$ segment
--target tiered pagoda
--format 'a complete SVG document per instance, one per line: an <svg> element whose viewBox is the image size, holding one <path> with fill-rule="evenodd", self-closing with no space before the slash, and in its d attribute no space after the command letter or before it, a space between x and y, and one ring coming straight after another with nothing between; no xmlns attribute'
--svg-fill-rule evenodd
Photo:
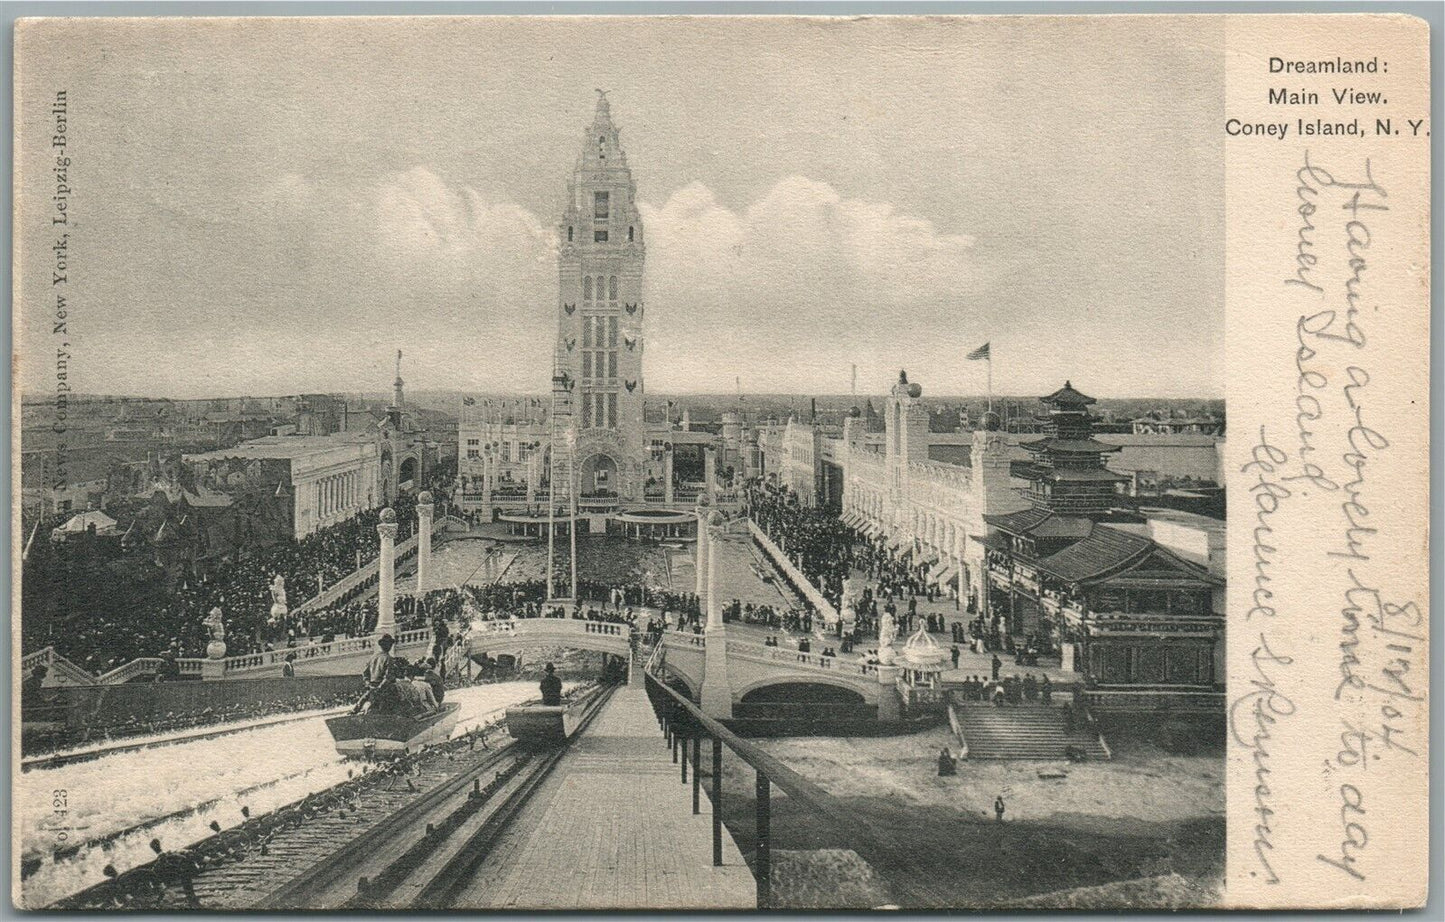
<svg viewBox="0 0 1445 922"><path fill-rule="evenodd" d="M1092 399L1067 384L1044 399L1044 437L1021 445L1033 456L1023 471L1032 508L1006 514L985 516L988 601L984 612L1019 643L1060 657L1062 667L1079 673L1086 688L1124 692L1132 699L1171 703L1222 688L1224 620L1221 613L1223 581L1153 540L1145 517L1119 507L1115 484L1126 478L1106 468L1103 458L1119 448L1093 439Z"/></svg>
<svg viewBox="0 0 1445 922"><path fill-rule="evenodd" d="M1067 380L1064 387L1040 400L1048 412L1038 418L1046 437L1020 444L1033 455L1028 475L1030 482L1028 495L1035 509L1047 509L1063 515L1089 516L1106 514L1115 504L1116 484L1129 478L1106 469L1102 459L1105 454L1119 451L1121 447L1097 441L1092 436L1094 418L1088 409L1096 400L1079 392Z"/></svg>

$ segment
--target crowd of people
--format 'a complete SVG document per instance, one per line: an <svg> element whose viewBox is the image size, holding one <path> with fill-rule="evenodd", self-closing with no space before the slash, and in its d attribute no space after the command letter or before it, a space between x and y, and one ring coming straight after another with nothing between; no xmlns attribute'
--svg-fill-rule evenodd
<svg viewBox="0 0 1445 922"><path fill-rule="evenodd" d="M856 533L833 515L821 509L801 505L795 493L755 479L747 484L744 494L748 513L755 522L832 605L837 607L841 604L843 583L853 568Z"/></svg>
<svg viewBox="0 0 1445 922"><path fill-rule="evenodd" d="M998 661L995 657L992 679L975 675L965 678L957 692L962 701L986 702L1001 706L1005 704L1016 705L1040 702L1045 705L1052 705L1053 684L1047 675L1036 677L1031 673L1027 673L1021 678L1015 674L1001 677L998 673Z"/></svg>
<svg viewBox="0 0 1445 922"><path fill-rule="evenodd" d="M277 576L282 578L290 609L377 557L380 509L371 509L298 540L286 540L267 546L241 550L199 572L170 573L156 570L152 561L120 559L95 567L95 560L80 561L84 546L48 548L43 572L32 577L61 589L34 602L45 609L42 630L27 631L26 650L48 644L92 673L101 674L138 657L165 655L180 657L204 657L213 632L203 623L214 609L221 609L228 655L251 653L283 645L293 636L318 633L309 623L303 631L297 621L278 622L271 617ZM398 543L410 537L416 528L415 496L403 495L393 505L398 520ZM349 592L352 599L368 589L360 585ZM85 591L86 584L100 580L95 592ZM115 575L138 570L132 580Z"/></svg>
<svg viewBox="0 0 1445 922"><path fill-rule="evenodd" d="M793 607L787 608L766 604L744 603L735 598L723 608L724 623L734 622L765 627L795 633L811 634L813 630L814 622L814 614L806 608Z"/></svg>
<svg viewBox="0 0 1445 922"><path fill-rule="evenodd" d="M854 559L856 568L878 587L878 595L893 599L922 597L931 603L940 599L942 591L928 576L929 567L923 563L913 563L903 557L893 554L882 537L869 539L854 530L854 537L857 543Z"/></svg>
<svg viewBox="0 0 1445 922"><path fill-rule="evenodd" d="M981 614L970 620L966 627L956 621L951 627L954 644L964 644L977 653L989 652L1000 653L1014 657L1017 665L1037 666L1040 657L1052 655L1056 652L1049 639L1050 633L1046 621L1039 632L1028 634L1020 644L1008 629L1001 614L996 612L987 618Z"/></svg>

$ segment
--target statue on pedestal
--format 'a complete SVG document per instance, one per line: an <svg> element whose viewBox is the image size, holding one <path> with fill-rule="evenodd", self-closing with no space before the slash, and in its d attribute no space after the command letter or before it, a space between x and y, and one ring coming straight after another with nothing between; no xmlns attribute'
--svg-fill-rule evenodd
<svg viewBox="0 0 1445 922"><path fill-rule="evenodd" d="M203 622L211 638L207 645L206 651L209 659L218 660L225 658L227 647L224 641L225 629L222 618L222 610L218 607L214 607Z"/></svg>
<svg viewBox="0 0 1445 922"><path fill-rule="evenodd" d="M898 635L896 623L892 615L885 610L879 617L879 627L878 650L880 663L884 665L893 665L895 653L891 645Z"/></svg>
<svg viewBox="0 0 1445 922"><path fill-rule="evenodd" d="M841 602L839 614L847 623L856 624L859 619L859 608L864 586L864 581L851 575L843 581Z"/></svg>
<svg viewBox="0 0 1445 922"><path fill-rule="evenodd" d="M271 585L270 590L273 597L273 604L270 610L271 619L274 623L285 618L288 612L286 591L284 577L278 573Z"/></svg>

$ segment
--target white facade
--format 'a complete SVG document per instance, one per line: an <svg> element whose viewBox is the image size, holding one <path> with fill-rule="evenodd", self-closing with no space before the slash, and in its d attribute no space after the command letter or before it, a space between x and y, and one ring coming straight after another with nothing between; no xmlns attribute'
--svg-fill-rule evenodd
<svg viewBox="0 0 1445 922"><path fill-rule="evenodd" d="M230 449L184 456L187 464L231 459L288 461L294 504L293 512L294 536L298 539L380 504L384 491L378 442L360 433L342 433L328 436L270 436L243 443Z"/></svg>
<svg viewBox="0 0 1445 922"><path fill-rule="evenodd" d="M914 547L917 560L932 561L930 573L945 583L958 574L960 598L982 598L984 574L983 546L969 538L987 533L983 516L1023 509L1029 504L1012 488L1010 473L1011 452L1001 432L973 432L968 466L928 460L928 416L917 402L922 390L903 381L890 396L885 414L884 452L877 451L875 440L864 438L862 418L849 419L836 454L843 463L843 517L901 547Z"/></svg>

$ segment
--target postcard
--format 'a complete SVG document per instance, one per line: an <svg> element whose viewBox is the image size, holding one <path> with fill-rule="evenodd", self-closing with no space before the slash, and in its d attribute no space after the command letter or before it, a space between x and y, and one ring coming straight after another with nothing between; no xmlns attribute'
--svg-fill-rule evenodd
<svg viewBox="0 0 1445 922"><path fill-rule="evenodd" d="M1407 908L1424 904L1428 879L1430 76L1427 23L1405 15L1235 15L30 18L15 26L12 900L17 907L80 910L581 910Z"/></svg>

